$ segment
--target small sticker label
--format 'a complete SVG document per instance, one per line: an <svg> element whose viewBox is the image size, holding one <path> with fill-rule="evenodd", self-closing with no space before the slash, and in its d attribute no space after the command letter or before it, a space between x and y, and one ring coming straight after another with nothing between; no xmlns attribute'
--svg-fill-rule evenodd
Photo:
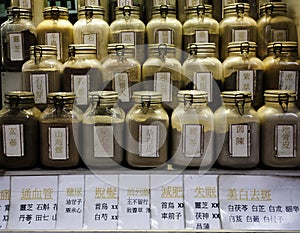
<svg viewBox="0 0 300 233"><path fill-rule="evenodd" d="M248 31L247 29L243 29L237 30L233 29L232 34L232 41L234 42L249 41L248 36Z"/></svg>
<svg viewBox="0 0 300 233"><path fill-rule="evenodd" d="M196 30L195 33L195 42L198 43L208 43L209 41L209 31L207 30Z"/></svg>
<svg viewBox="0 0 300 233"><path fill-rule="evenodd" d="M155 125L140 125L139 128L139 140L140 150L139 148L140 157L144 157L153 158L159 157L159 126Z"/></svg>
<svg viewBox="0 0 300 233"><path fill-rule="evenodd" d="M46 43L47 45L51 45L56 46L57 50L57 57L59 61L62 58L61 53L62 55L61 46L61 34L59 33L46 33Z"/></svg>
<svg viewBox="0 0 300 233"><path fill-rule="evenodd" d="M296 92L298 95L298 71L280 71L279 74L279 90L292 90Z"/></svg>
<svg viewBox="0 0 300 233"><path fill-rule="evenodd" d="M296 125L276 125L275 130L275 151L277 151L276 157L281 158L292 158L296 157L296 139L297 141L296 133L297 129Z"/></svg>
<svg viewBox="0 0 300 233"><path fill-rule="evenodd" d="M110 158L114 157L114 148L113 143L114 141L113 126L94 126L94 157L97 158Z"/></svg>
<svg viewBox="0 0 300 233"><path fill-rule="evenodd" d="M203 125L184 125L183 132L183 142L182 144L183 146L182 150L185 157L195 158L198 157L202 157L203 155L204 150L203 137Z"/></svg>
<svg viewBox="0 0 300 233"><path fill-rule="evenodd" d="M126 6L133 6L133 4L132 0L118 0L118 5L119 7Z"/></svg>
<svg viewBox="0 0 300 233"><path fill-rule="evenodd" d="M86 0L85 2L87 3L84 5L89 6L100 6L99 1L100 0Z"/></svg>
<svg viewBox="0 0 300 233"><path fill-rule="evenodd" d="M162 93L162 101L169 102L173 101L172 100L172 94L171 73L169 72L157 72L156 74L155 72L154 85L154 91Z"/></svg>
<svg viewBox="0 0 300 233"><path fill-rule="evenodd" d="M153 6L168 5L168 4L167 0L153 0Z"/></svg>
<svg viewBox="0 0 300 233"><path fill-rule="evenodd" d="M242 91L243 91L251 92L251 96L253 100L254 93L254 89L255 73L257 73L253 70L240 70L239 72L238 70L237 83L237 90Z"/></svg>
<svg viewBox="0 0 300 233"><path fill-rule="evenodd" d="M187 3L187 7L197 6L201 4L200 1L201 0L188 0Z"/></svg>
<svg viewBox="0 0 300 233"><path fill-rule="evenodd" d="M118 92L119 95L119 99L123 102L129 102L130 100L130 95L129 86L128 81L129 83L128 74L126 73L115 73L114 75L114 79L115 91Z"/></svg>
<svg viewBox="0 0 300 233"><path fill-rule="evenodd" d="M156 33L156 37L155 35L156 41L156 43L161 44L173 44L173 37L174 33L173 30L157 30Z"/></svg>
<svg viewBox="0 0 300 233"><path fill-rule="evenodd" d="M30 80L31 92L35 93L34 94L35 102L37 104L43 104L47 103L48 87L48 74L30 74Z"/></svg>
<svg viewBox="0 0 300 233"><path fill-rule="evenodd" d="M135 40L136 42L135 36L135 32L121 32L120 35L120 39L121 43L126 44L136 45L135 44Z"/></svg>
<svg viewBox="0 0 300 233"><path fill-rule="evenodd" d="M194 75L194 80L195 88L196 90L205 91L208 93L208 102L211 102L213 98L213 80L212 73L210 72L195 72Z"/></svg>
<svg viewBox="0 0 300 233"><path fill-rule="evenodd" d="M17 124L13 125L4 125L2 126L3 134L3 149L4 154L8 157L20 157L24 156L24 142L23 125L21 124Z"/></svg>
<svg viewBox="0 0 300 233"><path fill-rule="evenodd" d="M230 125L229 134L229 150L231 157L238 157L242 158L246 157L250 157L250 126L248 125Z"/></svg>
<svg viewBox="0 0 300 233"><path fill-rule="evenodd" d="M19 0L19 7L26 8L31 8L32 7L31 4L31 0Z"/></svg>
<svg viewBox="0 0 300 233"><path fill-rule="evenodd" d="M65 160L69 159L69 131L68 127L62 128L52 128L50 127L48 133L49 131L49 146L50 144L49 150L50 148L49 155L49 159L54 160Z"/></svg>
<svg viewBox="0 0 300 233"><path fill-rule="evenodd" d="M71 82L72 92L76 93L77 100L77 104L80 105L87 105L88 103L88 93L90 85L89 79L89 75L71 75Z"/></svg>
<svg viewBox="0 0 300 233"><path fill-rule="evenodd" d="M91 44L97 46L97 33L84 33L83 36L83 43L86 44Z"/></svg>
<svg viewBox="0 0 300 233"><path fill-rule="evenodd" d="M8 37L9 45L9 50L10 60L13 61L22 61L24 58L23 38L22 34L20 33L10 33L8 34L9 38Z"/></svg>
<svg viewBox="0 0 300 233"><path fill-rule="evenodd" d="M273 43L274 42L287 41L288 39L288 34L287 30L283 29L281 30L275 29L277 30L272 30Z"/></svg>

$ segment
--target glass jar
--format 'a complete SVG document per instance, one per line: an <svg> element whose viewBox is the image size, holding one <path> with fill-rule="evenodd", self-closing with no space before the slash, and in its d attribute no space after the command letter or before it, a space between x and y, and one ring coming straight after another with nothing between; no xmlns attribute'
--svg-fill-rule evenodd
<svg viewBox="0 0 300 233"><path fill-rule="evenodd" d="M56 92L48 94L48 106L42 113L40 117L40 136L41 140L40 145L41 148L40 153L41 162L43 166L51 168L71 168L79 165L80 157L80 143L79 139L82 119L82 112L74 105L75 99L75 93L67 92Z"/></svg>
<svg viewBox="0 0 300 233"><path fill-rule="evenodd" d="M97 47L97 59L100 60L107 56L107 49L109 37L109 26L103 19L104 11L104 7L89 6L81 7L79 11L79 19L74 25L74 44L92 44Z"/></svg>
<svg viewBox="0 0 300 233"><path fill-rule="evenodd" d="M1 25L1 50L2 64L5 70L10 71L21 71L22 66L29 58L29 47L36 44L36 29L35 25L31 21L32 16L31 13L31 9L28 9L15 7L13 8L8 8L8 15L10 15L9 20Z"/></svg>
<svg viewBox="0 0 300 233"><path fill-rule="evenodd" d="M116 9L119 7L123 7L128 6L132 7L132 6L137 8L140 16L143 16L144 12L144 8L145 2L148 2L148 0L110 0L110 20L112 21L116 19L117 18L116 13L117 15Z"/></svg>
<svg viewBox="0 0 300 233"><path fill-rule="evenodd" d="M251 92L245 92L235 91L231 92L222 92L224 106L220 107L215 113L216 146L217 145L221 147L216 149L220 151L218 155L217 164L225 168L238 169L247 169L256 167L259 163L260 125L258 114L251 106Z"/></svg>
<svg viewBox="0 0 300 233"><path fill-rule="evenodd" d="M82 158L85 164L89 167L97 168L106 167L118 166L123 160L124 155L123 152L124 145L123 144L124 137L125 115L124 111L117 105L118 93L111 91L103 91L99 92L90 92L90 106L84 114L83 117L83 149Z"/></svg>
<svg viewBox="0 0 300 233"><path fill-rule="evenodd" d="M219 50L219 24L216 20L212 18L212 5L198 5L198 6L186 8L187 18L188 18L183 25L183 51L187 51L188 44L193 43L215 43L216 49L216 55L218 58Z"/></svg>
<svg viewBox="0 0 300 233"><path fill-rule="evenodd" d="M139 18L139 8L135 6L126 6L122 7L116 7L116 20L113 21L110 26L110 43L118 43L135 45L135 58L142 64L145 59L145 50L144 46L145 42L145 26L143 22Z"/></svg>
<svg viewBox="0 0 300 233"><path fill-rule="evenodd" d="M230 42L240 42L247 41L256 42L257 38L257 24L255 20L249 16L249 12L250 8L249 4L245 3L236 3L228 5L224 9L224 19L220 22L219 26L220 34L220 43L222 46L220 54L221 60L224 61L228 55L227 47Z"/></svg>
<svg viewBox="0 0 300 233"><path fill-rule="evenodd" d="M127 152L126 155L127 163L131 166L137 168L150 168L162 166L165 164L168 158L168 141L169 119L168 115L161 105L162 101L162 95L157 92L140 91L142 92L133 92L134 107L129 112L126 117L126 148Z"/></svg>
<svg viewBox="0 0 300 233"><path fill-rule="evenodd" d="M261 16L257 22L258 30L258 56L263 59L268 55L267 47L269 43L274 42L291 41L298 42L297 33L297 29L295 24L293 20L287 16L287 4L280 2L270 2L260 7Z"/></svg>
<svg viewBox="0 0 300 233"><path fill-rule="evenodd" d="M258 19L259 4L259 0L226 0L222 1L224 2L223 8L224 7L231 4L236 3L248 3L250 7L249 13L250 17L251 17L256 20ZM268 1L270 0L266 0Z"/></svg>
<svg viewBox="0 0 300 233"><path fill-rule="evenodd" d="M162 95L162 100L166 109L170 113L177 105L177 91L183 88L184 84L182 78L182 68L181 64L175 57L175 49L173 45L159 44L153 44L149 46L149 57L144 64L142 68L142 78L144 90L151 91L160 92Z"/></svg>
<svg viewBox="0 0 300 233"><path fill-rule="evenodd" d="M167 5L171 6L176 7L178 8L181 1L180 2L179 0L177 5L177 0L145 0L144 20L144 22L149 22L151 20L152 16L152 11L153 7L161 6L162 5Z"/></svg>
<svg viewBox="0 0 300 233"><path fill-rule="evenodd" d="M183 74L183 80L186 85L186 89L203 91L207 92L207 100L211 107L214 111L220 104L219 98L222 87L223 80L222 69L222 65L220 61L216 57L215 53L216 47L214 43L190 43L188 47L189 56L182 66Z"/></svg>
<svg viewBox="0 0 300 233"><path fill-rule="evenodd" d="M268 45L268 55L263 61L265 70L264 71L264 90L292 90L296 92L297 98L297 105L300 106L300 82L299 78L300 66L300 62L298 56L298 46L296 42L273 42Z"/></svg>
<svg viewBox="0 0 300 233"><path fill-rule="evenodd" d="M104 20L108 23L110 19L109 16L109 7L110 1L108 0L78 0L78 9L82 9L81 8L86 6L87 7L96 7L96 8L100 6L103 7L104 11Z"/></svg>
<svg viewBox="0 0 300 233"><path fill-rule="evenodd" d="M57 60L57 51L56 46L43 45L30 46L30 60L25 63L22 68L22 78L23 90L30 91L34 93L35 101L36 106L42 111L46 108L47 104L47 99L48 93L61 91L61 78L63 70L63 64Z"/></svg>
<svg viewBox="0 0 300 233"><path fill-rule="evenodd" d="M224 85L224 91L249 91L251 94L253 102L252 101L252 105L256 110L264 104L263 95L263 72L264 68L263 63L260 59L256 57L256 50L257 46L255 42L231 42L228 47L228 51L229 55L223 63Z"/></svg>
<svg viewBox="0 0 300 233"><path fill-rule="evenodd" d="M91 91L97 91L101 90L102 80L102 66L100 62L96 57L96 48L94 45L78 44L70 44L69 47L69 58L64 64L62 82L62 90L66 92L74 92L77 98L76 101L77 106L84 110L85 110L88 104L88 93Z"/></svg>
<svg viewBox="0 0 300 233"><path fill-rule="evenodd" d="M0 116L0 167L7 169L19 169L32 168L37 165L39 156L39 117L41 113L34 105L34 96L32 92L16 91L6 92L5 97L7 110Z"/></svg>
<svg viewBox="0 0 300 233"><path fill-rule="evenodd" d="M68 19L68 9L63 7L59 7L53 6L55 7L48 7L44 8L44 19L37 27L37 36L38 44L53 45L57 46L58 60L64 63L68 56L68 46L73 43L73 26Z"/></svg>
<svg viewBox="0 0 300 233"><path fill-rule="evenodd" d="M213 113L207 105L207 93L199 91L178 91L178 105L174 110L171 118L172 146L172 164L187 167L195 167L199 168L208 167L212 165L214 161L213 156L213 148L214 122Z"/></svg>
<svg viewBox="0 0 300 233"><path fill-rule="evenodd" d="M275 168L292 168L300 166L300 139L299 141L300 133L300 117L299 108L297 108L295 104L296 100L296 95L294 91L276 90L267 90L265 93L265 105L258 110L261 123L261 159L264 165Z"/></svg>

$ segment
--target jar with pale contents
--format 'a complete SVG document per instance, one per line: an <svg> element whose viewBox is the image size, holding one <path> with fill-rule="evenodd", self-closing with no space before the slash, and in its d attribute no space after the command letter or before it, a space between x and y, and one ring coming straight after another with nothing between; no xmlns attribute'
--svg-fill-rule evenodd
<svg viewBox="0 0 300 233"><path fill-rule="evenodd" d="M100 6L103 7L104 11L104 19L108 24L110 21L110 16L109 18L110 8L110 0L78 0L78 9L81 9L81 7L96 7L96 8Z"/></svg>

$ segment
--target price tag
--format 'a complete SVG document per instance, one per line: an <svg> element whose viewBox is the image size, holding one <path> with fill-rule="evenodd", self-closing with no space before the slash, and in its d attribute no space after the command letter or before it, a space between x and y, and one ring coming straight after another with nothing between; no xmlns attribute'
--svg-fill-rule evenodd
<svg viewBox="0 0 300 233"><path fill-rule="evenodd" d="M85 188L84 219L84 229L103 230L109 229L113 230L117 230L118 220L118 175L105 175L97 176L89 175L85 177Z"/></svg>
<svg viewBox="0 0 300 233"><path fill-rule="evenodd" d="M218 176L210 176L188 175L184 175L184 197L185 213L186 229L202 229L206 230L213 229L221 229L220 220L219 206L218 199L218 188L217 184Z"/></svg>
<svg viewBox="0 0 300 233"><path fill-rule="evenodd" d="M183 177L180 175L152 175L150 180L151 186L151 229L167 229L172 230L174 229L179 230L184 229L184 213L183 190Z"/></svg>
<svg viewBox="0 0 300 233"><path fill-rule="evenodd" d="M82 229L83 217L83 212L84 190L84 176L76 175L69 176L65 175L59 177L59 186L58 203L57 222L56 229L64 229L68 230L73 229Z"/></svg>
<svg viewBox="0 0 300 233"><path fill-rule="evenodd" d="M149 175L120 175L120 201L119 203L120 207L119 218L119 229L134 229L149 230L150 228L150 179Z"/></svg>
<svg viewBox="0 0 300 233"><path fill-rule="evenodd" d="M51 230L55 229L56 220L57 202L58 184L58 180L56 176L27 176L23 177L11 177L11 204L9 214L9 220L7 228L10 229L18 229L22 230L33 229L44 229Z"/></svg>
<svg viewBox="0 0 300 233"><path fill-rule="evenodd" d="M300 179L293 178L258 176L220 176L219 181L219 187L220 209L223 229L234 230L239 229L248 230L252 229L263 230L300 230L300 203L299 199L300 195Z"/></svg>
<svg viewBox="0 0 300 233"><path fill-rule="evenodd" d="M0 230L2 230L6 229L7 224L9 215L10 203L10 198L11 194L10 189L10 177L4 176L2 177L0 177Z"/></svg>

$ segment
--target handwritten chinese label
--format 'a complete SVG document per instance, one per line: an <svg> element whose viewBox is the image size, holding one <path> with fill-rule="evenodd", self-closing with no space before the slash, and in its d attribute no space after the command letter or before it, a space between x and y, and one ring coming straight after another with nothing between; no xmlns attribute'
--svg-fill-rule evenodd
<svg viewBox="0 0 300 233"><path fill-rule="evenodd" d="M118 91L119 97L119 99L123 102L129 102L130 100L129 82L128 73L122 72L124 73L115 73L113 79L114 77L114 88L117 93Z"/></svg>
<svg viewBox="0 0 300 233"><path fill-rule="evenodd" d="M107 158L111 157L110 158L114 157L114 137L113 126L94 126L94 157L101 158L105 157Z"/></svg>
<svg viewBox="0 0 300 233"><path fill-rule="evenodd" d="M5 230L9 219L10 199L11 195L10 184L10 177L6 176L2 176L4 177L0 177L0 230Z"/></svg>
<svg viewBox="0 0 300 233"><path fill-rule="evenodd" d="M275 151L277 151L277 152L276 156L280 158L292 158L296 157L296 142L297 126L295 125L276 125L275 132Z"/></svg>
<svg viewBox="0 0 300 233"><path fill-rule="evenodd" d="M86 44L91 44L97 46L97 33L83 33L83 43ZM90 4L89 6L91 6Z"/></svg>
<svg viewBox="0 0 300 233"><path fill-rule="evenodd" d="M248 30L246 29L242 30L244 29L235 30L234 28L232 31L232 41L235 42L248 41Z"/></svg>
<svg viewBox="0 0 300 233"><path fill-rule="evenodd" d="M255 77L256 71L252 70L240 70L239 72L238 70L237 83L237 90L242 91L244 91L251 92L252 98L253 100L255 85Z"/></svg>
<svg viewBox="0 0 300 233"><path fill-rule="evenodd" d="M99 1L100 0L86 0L85 2L86 4L84 5L89 6L100 6Z"/></svg>
<svg viewBox="0 0 300 233"><path fill-rule="evenodd" d="M213 80L212 73L210 72L195 72L194 75L194 81L193 79L195 86L196 90L204 91L208 93L208 102L211 102L213 97Z"/></svg>
<svg viewBox="0 0 300 233"><path fill-rule="evenodd" d="M31 0L19 0L19 6L23 8L31 8L32 7L31 4Z"/></svg>
<svg viewBox="0 0 300 233"><path fill-rule="evenodd" d="M248 125L230 125L229 132L229 150L231 157L249 157L250 155L250 146L251 142L250 131L250 126Z"/></svg>
<svg viewBox="0 0 300 233"><path fill-rule="evenodd" d="M10 33L8 34L9 48L9 56L11 61L22 61L24 58L23 38L23 37L21 33Z"/></svg>
<svg viewBox="0 0 300 233"><path fill-rule="evenodd" d="M24 141L23 124L16 124L14 125L4 125L2 126L3 136L3 150L4 154L8 157L20 157L24 156Z"/></svg>
<svg viewBox="0 0 300 233"><path fill-rule="evenodd" d="M154 157L159 157L159 126L157 125L140 125L139 128L139 153L140 157L151 157L156 158Z"/></svg>
<svg viewBox="0 0 300 233"><path fill-rule="evenodd" d="M133 4L132 0L118 0L118 5L119 7L126 6L133 6Z"/></svg>
<svg viewBox="0 0 300 233"><path fill-rule="evenodd" d="M50 144L49 158L52 160L65 160L69 159L69 128L67 127L63 128L56 128L50 127L49 130L49 146Z"/></svg>
<svg viewBox="0 0 300 233"><path fill-rule="evenodd" d="M88 75L71 75L71 85L72 93L73 91L76 95L77 99L77 104L80 105L87 105L88 103L88 94L90 86L90 76Z"/></svg>
<svg viewBox="0 0 300 233"><path fill-rule="evenodd" d="M157 30L155 34L156 34L155 38L157 39L155 40L157 44L173 44L174 32L173 30Z"/></svg>
<svg viewBox="0 0 300 233"><path fill-rule="evenodd" d="M280 71L279 74L279 90L292 90L296 92L298 95L298 90L299 72L297 71Z"/></svg>
<svg viewBox="0 0 300 233"><path fill-rule="evenodd" d="M46 43L47 45L51 45L56 46L57 50L57 57L59 61L62 57L62 49L61 44L62 46L61 34L59 33L46 33Z"/></svg>
<svg viewBox="0 0 300 233"><path fill-rule="evenodd" d="M121 43L135 45L136 38L134 37L136 37L135 32L121 32L120 35L120 41Z"/></svg>
<svg viewBox="0 0 300 233"><path fill-rule="evenodd" d="M31 74L30 77L30 82L31 90L34 94L35 102L37 104L42 104L47 103L48 87L48 75L46 74Z"/></svg>
<svg viewBox="0 0 300 233"><path fill-rule="evenodd" d="M196 30L195 33L195 42L198 43L208 43L209 41L209 31L207 30Z"/></svg>
<svg viewBox="0 0 300 233"><path fill-rule="evenodd" d="M172 100L172 82L171 73L169 72L156 72L154 76L154 91L159 92L162 94L162 100L164 101L171 102Z"/></svg>
<svg viewBox="0 0 300 233"><path fill-rule="evenodd" d="M153 6L167 5L168 3L168 1L166 0L153 0Z"/></svg>
<svg viewBox="0 0 300 233"><path fill-rule="evenodd" d="M183 138L183 144L182 142L183 147L182 150L185 157L189 157L193 158L198 157L202 157L202 156L204 152L204 146L203 129L203 125L190 125L186 124L183 128L183 135L182 140Z"/></svg>
<svg viewBox="0 0 300 233"><path fill-rule="evenodd" d="M286 29L273 29L272 32L272 42L276 42L287 41L288 39L288 33Z"/></svg>

